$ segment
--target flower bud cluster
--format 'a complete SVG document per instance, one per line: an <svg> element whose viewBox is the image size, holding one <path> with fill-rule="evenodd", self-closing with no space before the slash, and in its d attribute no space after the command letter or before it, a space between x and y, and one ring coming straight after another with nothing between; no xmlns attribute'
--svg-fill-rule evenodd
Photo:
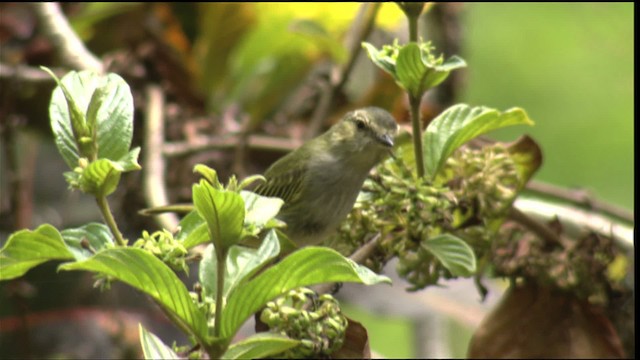
<svg viewBox="0 0 640 360"><path fill-rule="evenodd" d="M307 288L300 288L291 291L275 300L267 303L266 308L261 312L260 320L268 326L272 332L279 333L301 341L300 345L274 357L277 358L301 358L327 356L342 347L348 322L346 318L341 312L338 302L330 294L325 294L318 297L313 291Z"/></svg>
<svg viewBox="0 0 640 360"><path fill-rule="evenodd" d="M506 149L500 144L479 149L461 148L449 158L443 169L433 181L426 178L417 179L401 157L391 159L380 165L365 183L361 196L347 219L342 224L337 235L326 243L344 254L350 254L374 234L381 233L382 239L378 249L364 264L378 272L389 259L395 256L399 258L397 272L414 286L409 290L417 290L437 283L440 278L450 278L454 276L420 243L443 233L452 233L466 241L474 250L478 258L488 251L490 242L516 195L522 182L518 175L516 165Z"/></svg>
<svg viewBox="0 0 640 360"><path fill-rule="evenodd" d="M188 252L181 241L175 240L172 234L167 229L150 234L146 231L143 231L142 238L139 238L132 246L147 250L150 252L174 270L177 271L183 271L188 274L188 267L186 261L186 257Z"/></svg>

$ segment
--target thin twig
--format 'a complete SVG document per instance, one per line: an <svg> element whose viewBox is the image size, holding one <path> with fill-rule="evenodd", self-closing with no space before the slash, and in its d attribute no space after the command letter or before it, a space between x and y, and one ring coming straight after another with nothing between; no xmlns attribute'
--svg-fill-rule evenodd
<svg viewBox="0 0 640 360"><path fill-rule="evenodd" d="M70 67L77 70L93 70L99 73L104 73L104 67L101 61L97 57L87 50L83 43L71 27L66 17L61 10L59 3L49 2L30 3L30 5L38 18L42 33L47 36L55 48L60 58L61 62Z"/></svg>
<svg viewBox="0 0 640 360"><path fill-rule="evenodd" d="M606 203L593 198L588 192L581 190L566 189L555 185L537 181L531 181L526 185L526 190L536 194L550 197L561 200L600 213L610 216L630 224L634 224L634 214L621 207Z"/></svg>
<svg viewBox="0 0 640 360"><path fill-rule="evenodd" d="M168 157L176 157L188 155L207 150L218 150L235 148L239 141L240 135L233 135L229 136L208 137L201 140L186 142L176 142L164 144L162 148L163 154ZM302 142L290 139L279 138L263 135L250 135L247 139L248 147L253 149L274 151L281 152L288 152L293 150L300 146Z"/></svg>
<svg viewBox="0 0 640 360"><path fill-rule="evenodd" d="M564 247L563 243L560 237L556 234L548 227L544 224L533 218L516 208L512 207L509 212L508 217L512 220L530 230L537 235L548 242L559 246Z"/></svg>
<svg viewBox="0 0 640 360"><path fill-rule="evenodd" d="M7 79L18 82L37 83L54 83L54 79L48 74L41 69L21 64L11 65L0 62L0 79ZM65 73L65 71L58 69L52 69L55 75L61 78Z"/></svg>
<svg viewBox="0 0 640 360"><path fill-rule="evenodd" d="M361 42L367 38L373 29L378 11L381 3L366 3L361 6L358 14L350 30L350 34L345 37L346 47L349 51L349 58L344 67L336 64L332 67L330 74L330 83L324 86L319 102L315 109L305 135L307 139L314 137L318 132L326 118L332 106L335 96L339 93L346 82L353 68L358 55L361 50Z"/></svg>
<svg viewBox="0 0 640 360"><path fill-rule="evenodd" d="M577 238L584 235L585 232L592 231L606 237L611 237L616 243L619 246L627 251L633 251L634 245L634 231L633 224L629 225L622 222L616 221L609 217L592 210L579 208L571 204L563 204L556 202L551 202L537 198L520 197L515 201L514 206L530 217L538 219L541 223L556 219L562 224L563 234L571 238Z"/></svg>
<svg viewBox="0 0 640 360"><path fill-rule="evenodd" d="M147 105L145 126L144 149L143 154L144 158L143 185L145 199L148 207L153 208L159 206L167 205L169 202L165 184L165 161L163 157L162 151L164 143L164 96L161 89L158 85L149 85L146 89ZM166 213L154 217L161 227L171 231L177 228L179 221L177 216L172 213Z"/></svg>

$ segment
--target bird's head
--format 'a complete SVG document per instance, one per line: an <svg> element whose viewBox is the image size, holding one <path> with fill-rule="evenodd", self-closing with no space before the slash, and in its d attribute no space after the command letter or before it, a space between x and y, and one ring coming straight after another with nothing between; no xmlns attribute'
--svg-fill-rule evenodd
<svg viewBox="0 0 640 360"><path fill-rule="evenodd" d="M342 152L347 153L362 153L362 156L368 156L367 152L373 152L372 156L377 158L381 154L387 154L394 144L394 138L398 130L398 125L390 113L380 108L374 107L367 107L346 113L341 121L332 128L330 140L334 146Z"/></svg>

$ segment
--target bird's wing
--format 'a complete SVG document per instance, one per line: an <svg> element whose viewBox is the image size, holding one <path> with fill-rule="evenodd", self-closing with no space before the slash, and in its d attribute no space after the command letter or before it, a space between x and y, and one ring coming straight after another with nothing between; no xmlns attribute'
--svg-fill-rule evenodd
<svg viewBox="0 0 640 360"><path fill-rule="evenodd" d="M290 161L288 157L285 157L273 164L273 166L267 170L265 174L266 182L260 185L254 190L257 194L265 196L281 198L287 207L293 204L301 197L304 176L306 171L306 167L296 166ZM295 164L305 164L307 161L296 161Z"/></svg>

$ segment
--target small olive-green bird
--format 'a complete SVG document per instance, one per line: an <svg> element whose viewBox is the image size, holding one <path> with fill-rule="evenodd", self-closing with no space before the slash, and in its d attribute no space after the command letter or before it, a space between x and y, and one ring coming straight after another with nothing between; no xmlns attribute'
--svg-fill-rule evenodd
<svg viewBox="0 0 640 360"><path fill-rule="evenodd" d="M375 107L368 107L347 113L342 119L323 134L309 141L294 151L281 158L265 171L266 182L258 186L254 191L259 195L282 198L284 204L277 217L288 225L285 232L293 242L299 246L316 245L332 233L351 210L366 178L372 168L387 156L393 146L398 127L393 117L385 110Z"/></svg>

